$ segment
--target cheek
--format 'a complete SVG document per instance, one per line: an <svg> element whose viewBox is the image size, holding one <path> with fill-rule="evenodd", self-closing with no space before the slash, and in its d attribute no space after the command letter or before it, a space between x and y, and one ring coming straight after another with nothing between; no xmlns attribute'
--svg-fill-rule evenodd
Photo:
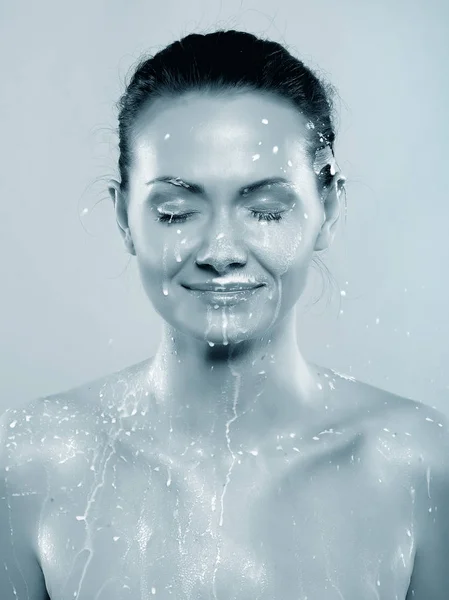
<svg viewBox="0 0 449 600"><path fill-rule="evenodd" d="M251 255L276 279L282 278L292 271L297 273L308 266L311 258L318 229L312 218L290 219L279 222L266 222L255 220L242 224L238 231L234 230L234 243L239 244L244 243L248 252L248 258L251 262ZM158 224L149 215L140 215L132 229L137 261L141 270L155 283L159 283L174 276L183 266L186 260L194 260L195 254L207 241L207 234L202 227L196 227L192 224Z"/></svg>
<svg viewBox="0 0 449 600"><path fill-rule="evenodd" d="M148 275L158 280L165 272L170 273L176 271L184 259L188 240L182 231L182 227L175 224L167 225L156 222L154 212L143 209L130 216L129 222L136 254L136 259L141 271L145 271Z"/></svg>
<svg viewBox="0 0 449 600"><path fill-rule="evenodd" d="M258 229L247 236L247 245L253 249L254 253L260 261L270 272L275 278L282 278L292 271L296 272L308 265L314 244L314 232L307 222L296 220L289 222L258 224Z"/></svg>
<svg viewBox="0 0 449 600"><path fill-rule="evenodd" d="M164 289L164 282L168 281L174 277L183 266L187 258L192 253L188 249L188 239L184 234L180 235L173 235L170 231L170 235L160 235L148 236L148 239L142 241L136 244L136 257L140 272L150 286L160 288L161 285Z"/></svg>

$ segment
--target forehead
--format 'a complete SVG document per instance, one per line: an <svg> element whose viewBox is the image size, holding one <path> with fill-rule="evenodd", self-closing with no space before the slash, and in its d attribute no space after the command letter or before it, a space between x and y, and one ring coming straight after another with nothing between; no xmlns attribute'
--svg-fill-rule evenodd
<svg viewBox="0 0 449 600"><path fill-rule="evenodd" d="M310 169L307 153L308 130L305 117L283 99L255 92L216 94L199 92L186 94L174 99L161 97L143 111L135 124L133 142L134 166L140 174L148 180L157 175L173 175L205 182L222 178L240 180L262 177L286 175L293 166L301 170Z"/></svg>

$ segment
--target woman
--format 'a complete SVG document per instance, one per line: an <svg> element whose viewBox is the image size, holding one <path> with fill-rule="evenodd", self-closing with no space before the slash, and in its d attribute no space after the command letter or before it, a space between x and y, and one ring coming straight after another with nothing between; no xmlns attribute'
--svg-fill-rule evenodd
<svg viewBox="0 0 449 600"><path fill-rule="evenodd" d="M335 160L331 103L328 91L319 78L278 44L236 31L219 31L206 35L189 35L139 65L120 102L120 180L109 184L118 226L128 252L136 257L145 292L165 322L162 338L154 358L69 392L34 401L22 410L10 410L3 416L0 590L2 599L103 600L163 598L220 599L345 600L387 599L444 600L449 588L449 568L448 436L445 418L435 410L308 363L300 353L295 334L295 304L302 293L313 254L329 247L338 221L344 180Z"/></svg>

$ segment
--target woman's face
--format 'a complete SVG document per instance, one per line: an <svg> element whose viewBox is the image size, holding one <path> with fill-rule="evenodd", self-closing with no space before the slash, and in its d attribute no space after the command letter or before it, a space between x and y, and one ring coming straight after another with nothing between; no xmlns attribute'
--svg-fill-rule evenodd
<svg viewBox="0 0 449 600"><path fill-rule="evenodd" d="M320 198L315 174L306 153L307 122L295 109L275 98L248 91L249 93L220 96L193 93L177 99L160 99L141 114L135 125L132 142L133 162L129 171L129 186L126 196L112 187L118 222L126 238L127 247L136 257L144 289L158 313L174 328L211 344L226 344L263 336L291 311L304 289L308 269L314 250L325 248L331 239L330 228L339 216L335 201ZM232 288L247 285L243 292ZM221 294L213 290L223 285Z"/></svg>

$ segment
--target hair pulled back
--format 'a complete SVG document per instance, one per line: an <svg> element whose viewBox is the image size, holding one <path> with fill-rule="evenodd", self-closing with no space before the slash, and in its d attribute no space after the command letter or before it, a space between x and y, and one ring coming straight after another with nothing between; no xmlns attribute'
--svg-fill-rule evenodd
<svg viewBox="0 0 449 600"><path fill-rule="evenodd" d="M131 143L134 124L141 111L152 101L162 97L177 97L189 91L215 91L238 90L258 91L274 94L289 101L310 123L308 147L312 161L317 151L328 147L333 152L335 133L333 121L332 88L323 82L304 63L293 56L279 43L259 38L250 33L233 30L219 30L208 34L191 34L171 44L151 57L143 60L138 64L125 91L118 104L119 112L119 169L122 191L127 191L129 182L128 174L132 159ZM332 173L327 164L318 175L321 184L326 186L332 181Z"/></svg>

